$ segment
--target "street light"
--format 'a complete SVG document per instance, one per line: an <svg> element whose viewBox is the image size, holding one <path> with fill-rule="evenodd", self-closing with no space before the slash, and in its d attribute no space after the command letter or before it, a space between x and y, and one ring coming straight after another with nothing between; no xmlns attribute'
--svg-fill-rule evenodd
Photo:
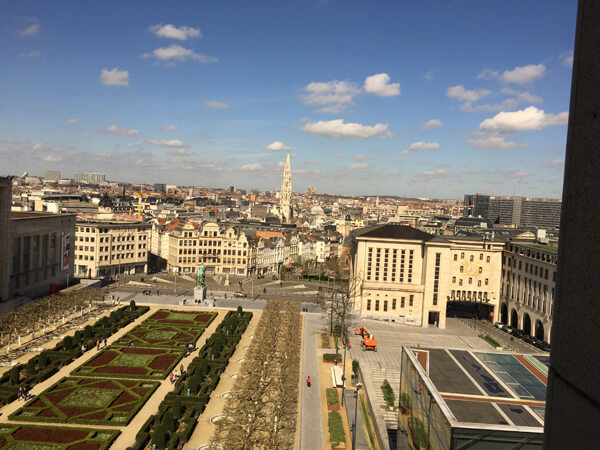
<svg viewBox="0 0 600 450"><path fill-rule="evenodd" d="M361 387L361 383L358 382L359 376L358 371L356 374L357 383L356 384L356 389L354 394L355 402L355 412L354 421L352 429L352 446L353 450L355 448L355 444L357 431L357 408L359 397L359 391Z"/></svg>

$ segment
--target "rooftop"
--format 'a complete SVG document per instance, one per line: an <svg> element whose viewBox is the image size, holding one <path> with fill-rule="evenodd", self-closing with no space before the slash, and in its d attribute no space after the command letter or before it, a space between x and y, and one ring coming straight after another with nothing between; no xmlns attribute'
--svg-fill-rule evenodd
<svg viewBox="0 0 600 450"><path fill-rule="evenodd" d="M370 238L393 239L422 240L427 241L432 240L435 236L412 227L404 225L383 224L385 225L378 225L361 230L356 230L355 236L358 238Z"/></svg>

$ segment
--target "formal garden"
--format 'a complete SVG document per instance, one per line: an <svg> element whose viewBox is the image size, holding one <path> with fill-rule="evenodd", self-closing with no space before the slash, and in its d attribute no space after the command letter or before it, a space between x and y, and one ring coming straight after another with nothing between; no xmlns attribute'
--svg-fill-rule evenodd
<svg viewBox="0 0 600 450"><path fill-rule="evenodd" d="M123 336L72 371L70 376L63 378L8 416L10 420L21 422L37 422L41 425L0 424L0 448L21 449L39 449L100 450L108 448L120 433L118 429L97 430L44 425L43 423L126 426L184 356L190 343L194 345L203 332L217 316L217 312L159 310ZM185 372L177 380L173 390L161 403L159 413L146 423L138 435L138 442L165 439L165 448L176 448L189 439L199 415L205 407L252 316L240 308L228 313ZM45 380L117 331L148 311L132 302L94 324L76 332L74 336L67 336L53 349L44 351L29 360L28 364L16 366L0 378L0 400L3 404L14 400L20 387L28 390L36 384Z"/></svg>
<svg viewBox="0 0 600 450"><path fill-rule="evenodd" d="M86 428L76 428L22 425L0 424L0 449L5 448L15 450L104 450L109 448L111 444L118 435L120 431L112 430L97 430Z"/></svg>

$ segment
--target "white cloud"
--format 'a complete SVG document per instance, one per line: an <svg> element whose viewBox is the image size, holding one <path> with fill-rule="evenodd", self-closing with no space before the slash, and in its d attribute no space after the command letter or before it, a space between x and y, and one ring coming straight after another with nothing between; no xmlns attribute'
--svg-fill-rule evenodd
<svg viewBox="0 0 600 450"><path fill-rule="evenodd" d="M333 138L341 138L339 139L350 138L367 139L388 131L388 124L378 124L371 126L363 125L359 123L345 123L343 119L335 119L337 120L312 122L307 123L300 128L307 133Z"/></svg>
<svg viewBox="0 0 600 450"><path fill-rule="evenodd" d="M574 54L573 50L569 50L560 54L560 57L562 65L566 67L571 68L573 67Z"/></svg>
<svg viewBox="0 0 600 450"><path fill-rule="evenodd" d="M128 71L121 71L117 68L110 69L103 68L101 72L101 83L108 86L129 86L129 75Z"/></svg>
<svg viewBox="0 0 600 450"><path fill-rule="evenodd" d="M568 121L568 112L562 112L558 114L547 114L542 110L531 106L522 110L511 112L501 112L492 118L486 119L480 123L479 128L485 131L490 131L498 133L510 133L519 131L538 130L542 129L548 126L553 126L566 125Z"/></svg>
<svg viewBox="0 0 600 450"><path fill-rule="evenodd" d="M33 24L21 30L17 30L17 32L20 36L25 37L34 37L38 35L40 31L40 29L39 24Z"/></svg>
<svg viewBox="0 0 600 450"><path fill-rule="evenodd" d="M423 125L422 129L425 130L433 128L441 127L444 124L438 119L432 119L428 121Z"/></svg>
<svg viewBox="0 0 600 450"><path fill-rule="evenodd" d="M57 155L55 155L49 154L51 155L46 155L42 158L44 161L51 162L58 162L63 160L63 158Z"/></svg>
<svg viewBox="0 0 600 450"><path fill-rule="evenodd" d="M485 172L482 170L484 169L464 169L463 172L465 174L477 174Z"/></svg>
<svg viewBox="0 0 600 450"><path fill-rule="evenodd" d="M353 104L353 98L361 92L359 88L353 83L346 81L339 81L336 80L328 82L312 82L304 88L309 93L302 98L305 105L322 105L325 107L318 111L322 112L337 113L343 112L345 108Z"/></svg>
<svg viewBox="0 0 600 450"><path fill-rule="evenodd" d="M256 163L252 163L252 164L241 165L240 170L245 171L258 171L263 169L263 168L260 164Z"/></svg>
<svg viewBox="0 0 600 450"><path fill-rule="evenodd" d="M166 131L175 131L179 129L178 125L166 125L161 128Z"/></svg>
<svg viewBox="0 0 600 450"><path fill-rule="evenodd" d="M560 158L558 159L554 159L549 162L551 166L557 167L561 167L564 166L564 159Z"/></svg>
<svg viewBox="0 0 600 450"><path fill-rule="evenodd" d="M403 150L402 150L401 154L406 154L417 151L426 150L431 150L438 149L439 147L439 143L434 142L430 143L420 141L418 142L412 143L409 147Z"/></svg>
<svg viewBox="0 0 600 450"><path fill-rule="evenodd" d="M503 175L507 177L514 178L522 178L528 176L528 173L519 170L515 168L503 168L495 170L495 173Z"/></svg>
<svg viewBox="0 0 600 450"><path fill-rule="evenodd" d="M364 89L366 93L373 94L379 96L386 97L400 95L400 83L389 83L390 79L391 79L389 75L385 73L381 73L370 76L365 79L364 85Z"/></svg>
<svg viewBox="0 0 600 450"><path fill-rule="evenodd" d="M433 70L428 70L424 75L423 73L423 78L427 80L433 80L435 77L435 71Z"/></svg>
<svg viewBox="0 0 600 450"><path fill-rule="evenodd" d="M470 139L466 143L480 149L501 149L499 150L515 149L527 146L527 143L519 143L512 141L506 141L503 136L488 136L490 137L479 139Z"/></svg>
<svg viewBox="0 0 600 450"><path fill-rule="evenodd" d="M514 96L496 104L484 104L474 105L470 102L466 102L461 105L461 110L467 112L491 112L511 110L517 108L522 103L539 103L544 102L542 98L525 91L520 92L506 87L501 90L501 93Z"/></svg>
<svg viewBox="0 0 600 450"><path fill-rule="evenodd" d="M463 85L456 85L448 88L446 94L448 97L457 99L458 100L466 102L474 102L489 95L491 91L486 89L474 90L469 90L465 89Z"/></svg>
<svg viewBox="0 0 600 450"><path fill-rule="evenodd" d="M345 156L341 153L336 153L335 156L337 159L343 159L344 157Z"/></svg>
<svg viewBox="0 0 600 450"><path fill-rule="evenodd" d="M445 169L438 169L434 170L426 170L417 174L412 177L412 182L419 182L430 181L435 179L444 178L449 176L453 173Z"/></svg>
<svg viewBox="0 0 600 450"><path fill-rule="evenodd" d="M130 129L119 128L115 125L114 124L105 129L101 129L100 131L105 132L116 135L132 137L138 135L139 131L134 129L128 130Z"/></svg>
<svg viewBox="0 0 600 450"><path fill-rule="evenodd" d="M291 147L286 146L285 144L280 141L276 141L266 146L265 149L274 151L278 151L287 150L287 151L291 150Z"/></svg>
<svg viewBox="0 0 600 450"><path fill-rule="evenodd" d="M19 55L20 57L25 58L35 58L40 56L41 54L42 53L38 50L33 50L31 51L23 54L23 53Z"/></svg>
<svg viewBox="0 0 600 450"><path fill-rule="evenodd" d="M205 101L204 104L204 106L211 108L222 109L228 109L229 107L229 105L225 103L216 101Z"/></svg>
<svg viewBox="0 0 600 450"><path fill-rule="evenodd" d="M547 67L543 64L539 64L535 65L531 65L516 67L513 69L504 71L501 75L499 72L486 69L477 76L477 79L491 79L495 78L506 83L510 83L523 84L531 82L541 78L545 73Z"/></svg>
<svg viewBox="0 0 600 450"><path fill-rule="evenodd" d="M173 62L171 61L185 62L189 60L197 61L203 63L210 63L217 62L218 58L194 52L194 50L185 48L179 45L174 44L168 47L161 47L156 49L151 53L146 53L141 56L145 58L151 58L153 57L160 61Z"/></svg>
<svg viewBox="0 0 600 450"><path fill-rule="evenodd" d="M349 165L345 167L346 170L351 171L357 171L366 170L371 168L371 165L367 163L358 163L358 162Z"/></svg>
<svg viewBox="0 0 600 450"><path fill-rule="evenodd" d="M182 26L178 28L170 23L166 25L155 25L149 27L149 31L160 37L167 38L182 40L186 40L189 38L201 38L202 36L200 29L186 26Z"/></svg>
<svg viewBox="0 0 600 450"><path fill-rule="evenodd" d="M191 155L191 151L185 148L179 148L174 152L175 156L186 156Z"/></svg>
<svg viewBox="0 0 600 450"><path fill-rule="evenodd" d="M170 140L149 140L148 143L152 145L162 146L167 147L176 148L180 148L184 147L184 145L182 141L177 139L174 139Z"/></svg>
<svg viewBox="0 0 600 450"><path fill-rule="evenodd" d="M367 155L358 155L354 157L354 160L360 162L370 160L374 159L373 158L373 156Z"/></svg>
<svg viewBox="0 0 600 450"><path fill-rule="evenodd" d="M69 124L72 124L73 125L78 123L79 121L80 120L73 118L71 118L67 120L68 125Z"/></svg>

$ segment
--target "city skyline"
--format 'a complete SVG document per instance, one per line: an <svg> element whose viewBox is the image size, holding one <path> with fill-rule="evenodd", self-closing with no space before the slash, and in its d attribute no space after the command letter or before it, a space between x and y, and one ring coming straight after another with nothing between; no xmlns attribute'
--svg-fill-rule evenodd
<svg viewBox="0 0 600 450"><path fill-rule="evenodd" d="M3 45L0 53L7 63L0 92L4 100L0 114L0 153L5 174L59 170L67 177L80 169L104 173L110 180L224 187L231 185L276 190L280 183L286 150L291 148L292 172L297 193L312 184L320 192L355 195L370 194L460 199L467 191L558 198L561 194L574 34L575 6L558 1L541 8L537 2L488 6L466 1L408 5L386 4L379 6L318 1L251 5L236 2L215 4L180 3L176 10L166 3L147 10L130 3L113 7L65 2L52 8L39 2L7 4L0 22Z"/></svg>

